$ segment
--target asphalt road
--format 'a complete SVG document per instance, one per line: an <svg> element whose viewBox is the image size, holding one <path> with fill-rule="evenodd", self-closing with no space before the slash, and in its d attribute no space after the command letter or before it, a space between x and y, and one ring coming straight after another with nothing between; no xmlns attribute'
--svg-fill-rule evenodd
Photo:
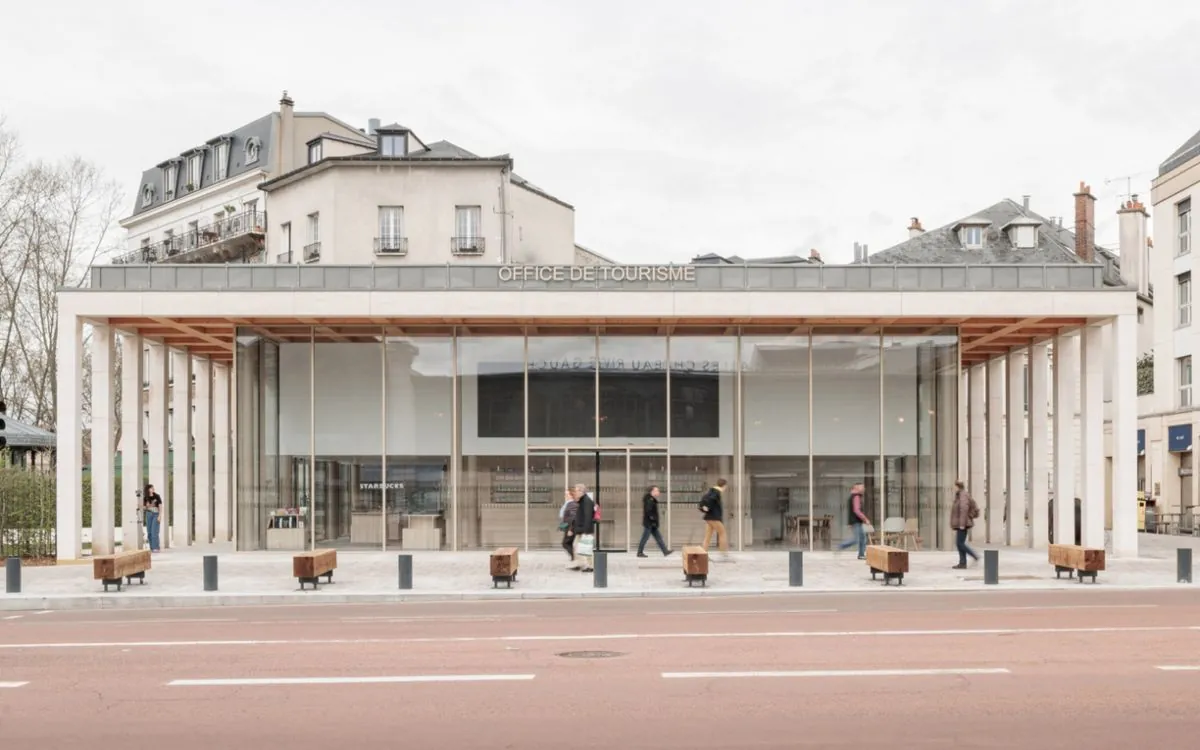
<svg viewBox="0 0 1200 750"><path fill-rule="evenodd" d="M1200 593L1182 590L1138 593L1073 592L957 594L866 594L739 598L522 601L34 613L0 616L0 745L11 747L322 748L469 748L863 748L867 742L898 748L1109 748L1189 746L1200 729Z"/></svg>

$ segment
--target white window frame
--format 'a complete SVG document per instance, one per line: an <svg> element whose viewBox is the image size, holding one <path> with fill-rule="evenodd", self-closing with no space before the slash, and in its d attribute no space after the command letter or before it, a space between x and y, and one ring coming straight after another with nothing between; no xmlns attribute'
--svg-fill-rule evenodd
<svg viewBox="0 0 1200 750"><path fill-rule="evenodd" d="M302 258L303 262L309 262L307 248L312 245L320 243L320 225L319 212L314 212L306 216L306 233L307 239L305 245L304 257ZM319 246L316 260L319 259L320 251Z"/></svg>
<svg viewBox="0 0 1200 750"><path fill-rule="evenodd" d="M1193 380L1191 355L1181 357L1176 359L1176 374L1178 397L1178 407L1185 408L1192 406L1192 381Z"/></svg>
<svg viewBox="0 0 1200 750"><path fill-rule="evenodd" d="M1176 204L1177 256L1181 256L1190 253L1191 200L1188 198Z"/></svg>
<svg viewBox="0 0 1200 750"><path fill-rule="evenodd" d="M215 145L214 150L214 182L223 180L228 177L228 173L230 150L230 144L228 140L222 140Z"/></svg>
<svg viewBox="0 0 1200 750"><path fill-rule="evenodd" d="M388 133L380 135L380 154L384 156L402 157L407 155L407 136L403 134ZM400 149L397 151L396 146Z"/></svg>
<svg viewBox="0 0 1200 750"><path fill-rule="evenodd" d="M322 159L323 147L323 143L320 141L316 141L318 142L308 145L308 163L311 164L318 162Z"/></svg>
<svg viewBox="0 0 1200 750"><path fill-rule="evenodd" d="M456 206L455 229L455 237L475 239L482 236L482 213L481 206L460 205Z"/></svg>
<svg viewBox="0 0 1200 750"><path fill-rule="evenodd" d="M203 162L203 153L196 153L189 156L187 160L186 185L191 185L191 190L199 190L201 186Z"/></svg>
<svg viewBox="0 0 1200 750"><path fill-rule="evenodd" d="M1191 312L1191 275L1189 271L1176 276L1176 304L1177 308L1176 327L1180 328L1190 326L1192 321Z"/></svg>
<svg viewBox="0 0 1200 750"><path fill-rule="evenodd" d="M402 243L405 237L405 218L403 206L391 205L378 207L379 252L403 252Z"/></svg>
<svg viewBox="0 0 1200 750"><path fill-rule="evenodd" d="M173 199L178 185L178 163L172 162L163 169L164 193L164 200L168 201Z"/></svg>
<svg viewBox="0 0 1200 750"><path fill-rule="evenodd" d="M962 241L965 248L972 249L981 249L983 246L984 232L984 227L980 226L965 226L962 231Z"/></svg>

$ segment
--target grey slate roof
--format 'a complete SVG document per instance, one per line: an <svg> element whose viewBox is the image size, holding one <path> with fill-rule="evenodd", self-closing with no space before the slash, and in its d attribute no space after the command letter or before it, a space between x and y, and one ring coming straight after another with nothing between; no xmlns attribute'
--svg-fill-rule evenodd
<svg viewBox="0 0 1200 750"><path fill-rule="evenodd" d="M56 438L55 434L46 430L21 422L7 416L5 434L9 446L20 448L54 448L56 444Z"/></svg>
<svg viewBox="0 0 1200 750"><path fill-rule="evenodd" d="M812 264L814 261L807 257L795 254L789 255L749 258L744 258L736 254L725 256L715 253L706 253L694 257L691 262L695 264L752 265Z"/></svg>
<svg viewBox="0 0 1200 750"><path fill-rule="evenodd" d="M1032 211L1027 210L1019 203L1006 199L987 208L868 256L866 263L873 264L974 264L981 265L1086 263L1075 254L1075 237L1073 232ZM1011 223L1029 223L1029 219L1040 223L1037 246L1033 248L1016 248L1003 228ZM985 230L984 246L980 249L968 249L963 246L955 229L967 220L984 219L990 223ZM1119 261L1113 251L1095 245L1097 262L1105 266L1106 283L1116 286L1124 285L1119 275Z"/></svg>
<svg viewBox="0 0 1200 750"><path fill-rule="evenodd" d="M426 150L413 151L408 154L406 158L419 159L479 159L483 158L449 141L441 140L426 145Z"/></svg>
<svg viewBox="0 0 1200 750"><path fill-rule="evenodd" d="M1160 177L1164 175L1200 154L1200 131L1198 131L1164 161L1160 166L1158 174Z"/></svg>

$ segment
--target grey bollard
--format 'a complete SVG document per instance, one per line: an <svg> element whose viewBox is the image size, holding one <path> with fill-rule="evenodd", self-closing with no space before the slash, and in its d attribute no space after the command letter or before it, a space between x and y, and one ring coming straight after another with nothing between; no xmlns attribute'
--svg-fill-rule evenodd
<svg viewBox="0 0 1200 750"><path fill-rule="evenodd" d="M1193 561L1193 550L1190 548L1177 548L1177 582L1190 584L1192 583Z"/></svg>
<svg viewBox="0 0 1200 750"><path fill-rule="evenodd" d="M413 562L411 554L400 554L398 557L398 586L400 590L410 590L413 586Z"/></svg>
<svg viewBox="0 0 1200 750"><path fill-rule="evenodd" d="M803 587L803 550L789 550L789 586L796 587Z"/></svg>
<svg viewBox="0 0 1200 750"><path fill-rule="evenodd" d="M593 576L593 582L594 588L607 588L607 553L602 551L594 551Z"/></svg>
<svg viewBox="0 0 1200 750"><path fill-rule="evenodd" d="M19 557L11 556L6 559L6 593L21 593L21 561Z"/></svg>
<svg viewBox="0 0 1200 750"><path fill-rule="evenodd" d="M205 555L203 558L203 569L204 591L218 591L218 559L216 555Z"/></svg>
<svg viewBox="0 0 1200 750"><path fill-rule="evenodd" d="M984 550L984 581L985 585L997 585L999 581L999 550Z"/></svg>

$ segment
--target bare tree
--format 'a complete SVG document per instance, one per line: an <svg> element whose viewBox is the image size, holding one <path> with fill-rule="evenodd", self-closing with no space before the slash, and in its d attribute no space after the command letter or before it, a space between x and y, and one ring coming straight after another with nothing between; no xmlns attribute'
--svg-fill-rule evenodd
<svg viewBox="0 0 1200 750"><path fill-rule="evenodd" d="M15 417L45 428L54 428L57 401L57 294L60 289L81 286L86 280L87 269L111 244L121 191L94 165L76 156L57 163L23 162L16 134L6 129L0 119L0 335L4 335L0 353L1 384ZM87 416L85 387L85 422Z"/></svg>

